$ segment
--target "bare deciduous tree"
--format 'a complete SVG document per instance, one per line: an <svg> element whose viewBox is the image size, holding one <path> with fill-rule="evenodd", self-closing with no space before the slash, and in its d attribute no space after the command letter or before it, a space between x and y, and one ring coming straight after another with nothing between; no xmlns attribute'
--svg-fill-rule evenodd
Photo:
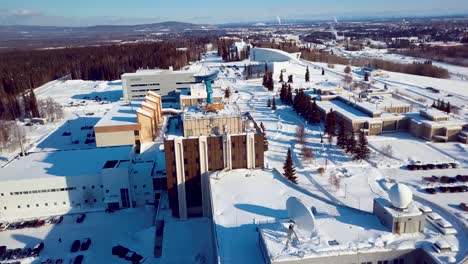
<svg viewBox="0 0 468 264"><path fill-rule="evenodd" d="M386 144L388 145L384 145L381 149L381 151L385 156L392 157L393 155L393 149L391 145L390 144Z"/></svg>
<svg viewBox="0 0 468 264"><path fill-rule="evenodd" d="M329 177L328 181L330 185L334 186L336 190L339 190L340 188L341 179L334 173L331 173L329 176Z"/></svg>

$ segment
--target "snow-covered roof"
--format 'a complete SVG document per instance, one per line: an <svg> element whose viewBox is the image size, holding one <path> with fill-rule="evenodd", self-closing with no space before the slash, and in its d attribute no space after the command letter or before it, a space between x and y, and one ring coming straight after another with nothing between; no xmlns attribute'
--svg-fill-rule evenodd
<svg viewBox="0 0 468 264"><path fill-rule="evenodd" d="M106 162L110 160L129 160L132 146L124 146L122 147L96 148L90 149L73 150L65 151L43 152L32 153L27 156L16 159L3 168L0 168L0 181L8 181L55 177L66 177L89 176L98 174L101 170Z"/></svg>
<svg viewBox="0 0 468 264"><path fill-rule="evenodd" d="M369 117L369 116L355 108L345 103L338 100L333 100L329 101L318 101L316 102L318 106L327 112L327 113L332 109L350 120L355 121L366 121L372 118Z"/></svg>
<svg viewBox="0 0 468 264"><path fill-rule="evenodd" d="M203 109L200 109L196 106L189 107L185 108L182 117L183 120L202 119L220 118L229 117L237 117L241 116L241 112L238 106L233 104L226 104L223 109L218 112L207 112Z"/></svg>
<svg viewBox="0 0 468 264"><path fill-rule="evenodd" d="M130 104L125 104L122 102L118 102L114 107L109 110L98 122L95 126L96 127L115 126L124 125L137 124L136 110L139 106L139 103L133 102Z"/></svg>
<svg viewBox="0 0 468 264"><path fill-rule="evenodd" d="M129 77L135 77L152 75L179 74L195 74L195 72L190 70L182 70L176 71L164 69L140 69L133 73L126 73L122 75L122 78Z"/></svg>
<svg viewBox="0 0 468 264"><path fill-rule="evenodd" d="M180 99L189 99L194 98L196 99L207 98L207 94L205 85L203 84L194 84L188 89L181 90ZM224 96L223 91L219 88L221 87L213 87L213 97L222 97Z"/></svg>

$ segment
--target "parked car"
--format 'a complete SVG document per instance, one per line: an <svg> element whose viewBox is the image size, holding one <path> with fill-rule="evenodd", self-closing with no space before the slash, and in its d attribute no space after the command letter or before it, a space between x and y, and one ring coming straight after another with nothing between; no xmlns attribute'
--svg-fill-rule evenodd
<svg viewBox="0 0 468 264"><path fill-rule="evenodd" d="M438 190L443 193L446 193L447 191L447 187L442 187L444 186L440 187L439 186Z"/></svg>
<svg viewBox="0 0 468 264"><path fill-rule="evenodd" d="M32 251L32 249L30 248L24 248L21 253L20 256L20 258L25 258L29 257Z"/></svg>
<svg viewBox="0 0 468 264"><path fill-rule="evenodd" d="M460 166L458 164L454 163L449 163L449 165L453 168L457 168Z"/></svg>
<svg viewBox="0 0 468 264"><path fill-rule="evenodd" d="M467 211L468 211L468 205L465 203L460 203L459 206L460 206L462 210Z"/></svg>
<svg viewBox="0 0 468 264"><path fill-rule="evenodd" d="M0 256L1 256L6 252L7 248L6 246L0 246Z"/></svg>
<svg viewBox="0 0 468 264"><path fill-rule="evenodd" d="M45 246L43 242L42 242L38 244L32 249L32 255L37 257L41 253L44 248L44 246Z"/></svg>
<svg viewBox="0 0 468 264"><path fill-rule="evenodd" d="M81 243L80 242L79 240L75 240L72 244L71 249L72 254L73 252L77 252L80 248Z"/></svg>
<svg viewBox="0 0 468 264"><path fill-rule="evenodd" d="M57 259L56 258L55 264L63 264L63 259L61 258Z"/></svg>
<svg viewBox="0 0 468 264"><path fill-rule="evenodd" d="M455 177L457 181L462 182L467 182L468 180L468 176L464 175L458 175Z"/></svg>
<svg viewBox="0 0 468 264"><path fill-rule="evenodd" d="M73 263L76 264L81 264L83 261L84 257L83 255L80 255L76 256Z"/></svg>
<svg viewBox="0 0 468 264"><path fill-rule="evenodd" d="M77 223L82 223L86 217L86 214L80 214L76 220Z"/></svg>
<svg viewBox="0 0 468 264"><path fill-rule="evenodd" d="M91 244L91 239L89 238L87 238L83 240L81 244L81 251L85 251L88 250Z"/></svg>
<svg viewBox="0 0 468 264"><path fill-rule="evenodd" d="M439 181L432 177L424 177L423 180L427 182L435 183Z"/></svg>
<svg viewBox="0 0 468 264"><path fill-rule="evenodd" d="M45 220L39 220L35 223L34 227L37 228L41 227L45 225Z"/></svg>
<svg viewBox="0 0 468 264"><path fill-rule="evenodd" d="M17 248L13 250L12 257L14 259L18 259L20 257L22 250L21 248Z"/></svg>
<svg viewBox="0 0 468 264"><path fill-rule="evenodd" d="M62 223L63 219L63 216L59 215L61 216L56 216L53 221L54 224L58 224Z"/></svg>
<svg viewBox="0 0 468 264"><path fill-rule="evenodd" d="M426 188L425 191L430 194L436 194L436 190L433 188Z"/></svg>
<svg viewBox="0 0 468 264"><path fill-rule="evenodd" d="M9 260L11 257L13 253L13 250L11 249L7 249L3 255L1 256L0 261L2 261Z"/></svg>
<svg viewBox="0 0 468 264"><path fill-rule="evenodd" d="M53 260L50 258L48 258L43 260L42 259L41 264L53 264Z"/></svg>
<svg viewBox="0 0 468 264"><path fill-rule="evenodd" d="M114 246L112 249L112 254L117 256L121 258L123 258L127 255L130 250L128 248L118 245L119 246Z"/></svg>
<svg viewBox="0 0 468 264"><path fill-rule="evenodd" d="M10 227L10 223L6 222L2 223L0 223L0 231L4 231L8 229Z"/></svg>

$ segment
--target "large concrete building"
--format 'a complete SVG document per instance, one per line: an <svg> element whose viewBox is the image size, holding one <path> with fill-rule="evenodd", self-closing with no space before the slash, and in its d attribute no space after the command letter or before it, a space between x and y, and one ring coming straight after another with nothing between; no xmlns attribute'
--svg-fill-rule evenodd
<svg viewBox="0 0 468 264"><path fill-rule="evenodd" d="M154 69L152 70L139 70L134 73L126 73L121 76L122 80L123 96L125 102L142 99L145 97L148 91L155 92L162 96L162 100L166 102L178 102L179 90L188 88L197 82L194 76L195 72L189 71L173 71L172 69L166 70Z"/></svg>
<svg viewBox="0 0 468 264"><path fill-rule="evenodd" d="M251 169L264 167L264 140L262 131L249 114L241 114L234 105L226 105L224 109L216 113L209 113L196 107L186 108L183 114L168 121L168 137L164 143L164 147L166 158L167 185L170 205L174 216L182 218L211 215L211 208L208 172L212 171L237 169L246 168Z"/></svg>
<svg viewBox="0 0 468 264"><path fill-rule="evenodd" d="M103 210L107 208L114 209L136 207L155 202L155 192L161 192L162 188L157 191L154 191L152 169L155 164L152 158L148 160L136 158L130 146L115 147L32 153L24 157L17 159L0 169L0 219L11 220L60 214Z"/></svg>

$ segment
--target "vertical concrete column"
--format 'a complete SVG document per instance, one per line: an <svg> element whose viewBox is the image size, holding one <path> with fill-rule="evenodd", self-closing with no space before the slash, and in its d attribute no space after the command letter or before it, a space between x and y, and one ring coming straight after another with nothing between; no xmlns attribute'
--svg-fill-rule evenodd
<svg viewBox="0 0 468 264"><path fill-rule="evenodd" d="M179 209L179 217L182 219L187 219L188 215L187 214L186 193L185 186L185 175L184 162L183 139L181 138L176 138L174 141L176 170L177 180L178 201Z"/></svg>
<svg viewBox="0 0 468 264"><path fill-rule="evenodd" d="M226 168L230 170L232 170L232 151L231 136L230 134L226 134L224 135L223 136L223 145L224 163L224 168Z"/></svg>
<svg viewBox="0 0 468 264"><path fill-rule="evenodd" d="M248 133L246 134L247 148L247 168L250 169L254 169L255 167L255 134L253 133Z"/></svg>
<svg viewBox="0 0 468 264"><path fill-rule="evenodd" d="M206 136L201 136L203 137L199 137L199 146L200 168L201 182L202 202L202 206L203 216L207 217L211 217L211 198L209 184L210 184L209 175L208 152L208 145Z"/></svg>

